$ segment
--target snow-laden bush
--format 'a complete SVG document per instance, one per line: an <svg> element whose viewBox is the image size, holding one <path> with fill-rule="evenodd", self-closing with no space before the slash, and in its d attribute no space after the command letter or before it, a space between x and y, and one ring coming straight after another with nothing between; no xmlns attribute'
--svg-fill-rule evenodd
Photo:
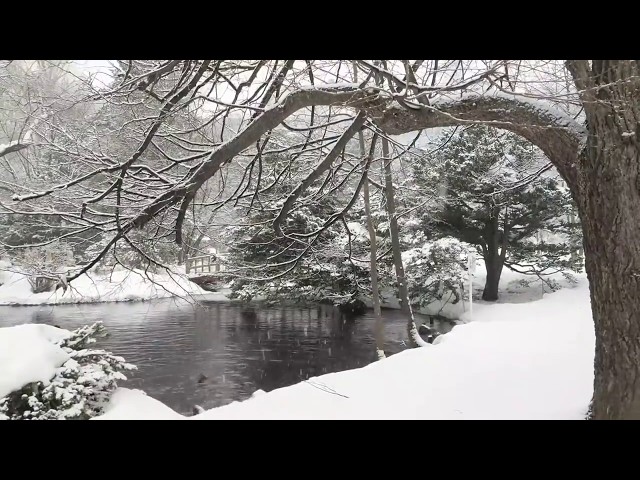
<svg viewBox="0 0 640 480"><path fill-rule="evenodd" d="M461 298L459 289L468 276L466 261L469 245L452 238L445 238L434 241L427 241L420 246L412 248L402 254L411 305L425 306L437 300L443 300L447 303L456 304Z"/></svg>
<svg viewBox="0 0 640 480"><path fill-rule="evenodd" d="M370 296L370 278L368 260L368 234L362 218L362 208L358 205L353 206L343 220L324 225L344 208L345 199L338 194L324 195L311 199L291 210L281 224L286 235L282 236L274 232L273 223L285 200L298 183L291 181L284 181L269 190L253 208L237 207L236 216L243 219L240 224L226 227L222 236L226 239L229 249L225 259L225 280L230 282L230 298L248 301L259 298L269 302L291 301L296 303L315 302L327 302L336 305L352 304L361 296ZM264 157L265 169L288 165L289 160L276 157Z"/></svg>
<svg viewBox="0 0 640 480"><path fill-rule="evenodd" d="M75 263L72 250L68 245L61 241L57 241L44 246L28 248L20 251L16 258L16 262L27 275L33 293L40 293L54 290L59 280L53 272L59 272L67 266L74 265Z"/></svg>
<svg viewBox="0 0 640 480"><path fill-rule="evenodd" d="M136 369L133 365L126 363L122 357L116 356L104 350L85 348L96 341L95 337L105 335L105 329L100 321L73 331L69 337L57 343L70 357L63 365L56 369L55 375L46 386L41 382L31 383L0 399L0 419L5 418L14 420L87 419L101 414L110 396L117 387L117 380L126 380L126 376L121 372Z"/></svg>

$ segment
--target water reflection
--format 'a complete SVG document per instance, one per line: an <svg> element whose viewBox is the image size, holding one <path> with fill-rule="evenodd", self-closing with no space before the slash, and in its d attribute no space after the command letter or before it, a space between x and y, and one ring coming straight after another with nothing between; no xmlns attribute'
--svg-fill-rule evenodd
<svg viewBox="0 0 640 480"><path fill-rule="evenodd" d="M281 307L277 308L255 307L247 308L215 302L195 307L175 299L154 302L34 307L0 307L0 327L26 323L48 323L71 329L99 320L103 321L109 333L108 337L100 340L97 346L110 350L137 365L138 369L123 386L142 389L183 414L191 414L194 404L209 408L248 398L257 388L268 391L295 383L314 376L364 366L375 360L374 320L371 314L348 320L335 309L324 305L308 308ZM387 309L384 313L387 351L392 354L402 350L406 334L405 318L397 311ZM443 333L451 329L451 325L435 321L435 328ZM207 378L199 382L201 375Z"/></svg>

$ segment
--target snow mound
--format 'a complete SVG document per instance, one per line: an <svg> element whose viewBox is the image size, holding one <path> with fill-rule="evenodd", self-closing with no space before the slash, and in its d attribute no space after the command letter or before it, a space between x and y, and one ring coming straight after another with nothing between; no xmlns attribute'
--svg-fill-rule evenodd
<svg viewBox="0 0 640 480"><path fill-rule="evenodd" d="M148 420L184 419L185 417L177 413L159 401L147 396L145 392L136 389L118 388L111 397L110 402L105 408L105 412L102 416L91 418L95 420L108 420L112 419L127 420L127 419Z"/></svg>
<svg viewBox="0 0 640 480"><path fill-rule="evenodd" d="M30 383L39 381L46 385L54 375L57 369L71 357L55 344L69 336L71 332L51 326L40 324L28 324L5 328L0 328L0 398Z"/></svg>

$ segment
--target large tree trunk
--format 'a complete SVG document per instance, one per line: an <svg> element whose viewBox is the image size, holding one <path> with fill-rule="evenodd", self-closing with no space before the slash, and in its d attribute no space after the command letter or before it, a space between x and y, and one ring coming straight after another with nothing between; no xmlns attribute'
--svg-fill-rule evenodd
<svg viewBox="0 0 640 480"><path fill-rule="evenodd" d="M501 235L503 236L502 252L499 251L499 238L500 234L499 227L499 214L500 210L497 206L492 209L492 221L486 226L485 233L487 242L486 246L483 250L487 276L483 292L482 299L486 301L497 301L498 297L499 283L506 253L506 234Z"/></svg>
<svg viewBox="0 0 640 480"><path fill-rule="evenodd" d="M500 276L502 273L502 269L506 252L506 243L502 244L502 252L499 251L500 223L499 217L500 211L500 207L492 207L491 212L491 221L485 225L483 236L485 237L486 245L482 249L484 259L484 263L487 270L487 276L482 294L482 299L488 302L495 302L498 298L498 288L500 285ZM506 234L502 233L503 243L506 238Z"/></svg>
<svg viewBox="0 0 640 480"><path fill-rule="evenodd" d="M640 419L640 206L638 164L640 153L637 145L630 145L620 151L614 152L595 151L588 155L589 170L582 174L584 191L580 198L584 238L586 269L590 284L592 308L596 332L595 377L592 411L595 419ZM612 133L599 135L599 141L607 142L613 140ZM625 174L614 173L620 164L626 164Z"/></svg>
<svg viewBox="0 0 640 480"><path fill-rule="evenodd" d="M498 301L498 293L499 285L503 264L497 255L492 255L485 258L485 262L487 275L482 296L483 301Z"/></svg>
<svg viewBox="0 0 640 480"><path fill-rule="evenodd" d="M627 62L594 61L586 86L601 85L595 92L592 105L585 105L589 131L587 146L580 162L577 202L583 227L586 269L590 285L591 301L596 333L595 376L592 414L594 419L640 419L640 87L638 66L631 68Z"/></svg>

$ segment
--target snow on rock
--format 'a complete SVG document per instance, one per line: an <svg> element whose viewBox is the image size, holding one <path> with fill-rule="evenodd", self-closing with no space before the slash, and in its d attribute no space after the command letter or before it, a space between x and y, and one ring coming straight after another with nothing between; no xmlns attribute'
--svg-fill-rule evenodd
<svg viewBox="0 0 640 480"><path fill-rule="evenodd" d="M198 419L581 419L585 417L592 393L594 345L595 341L586 276L580 275L578 287L564 289L527 304L479 304L475 306L473 322L457 326L429 348L410 349L362 368L315 377L295 385L252 396L248 401L235 402L189 418ZM122 394L113 399L106 418L178 418L178 414L147 396Z"/></svg>
<svg viewBox="0 0 640 480"><path fill-rule="evenodd" d="M179 296L203 295L208 293L192 282L184 274L152 273L141 270L121 270L100 274L91 272L83 275L70 283L69 288L65 293L62 288L54 292L32 293L30 284L26 275L16 271L1 271L0 286L0 305L29 305L75 303L110 302L157 299L166 297Z"/></svg>
<svg viewBox="0 0 640 480"><path fill-rule="evenodd" d="M42 324L29 324L10 327L0 329L0 398L30 383L39 381L47 385L57 369L71 357L55 344L71 335L69 331Z"/></svg>

